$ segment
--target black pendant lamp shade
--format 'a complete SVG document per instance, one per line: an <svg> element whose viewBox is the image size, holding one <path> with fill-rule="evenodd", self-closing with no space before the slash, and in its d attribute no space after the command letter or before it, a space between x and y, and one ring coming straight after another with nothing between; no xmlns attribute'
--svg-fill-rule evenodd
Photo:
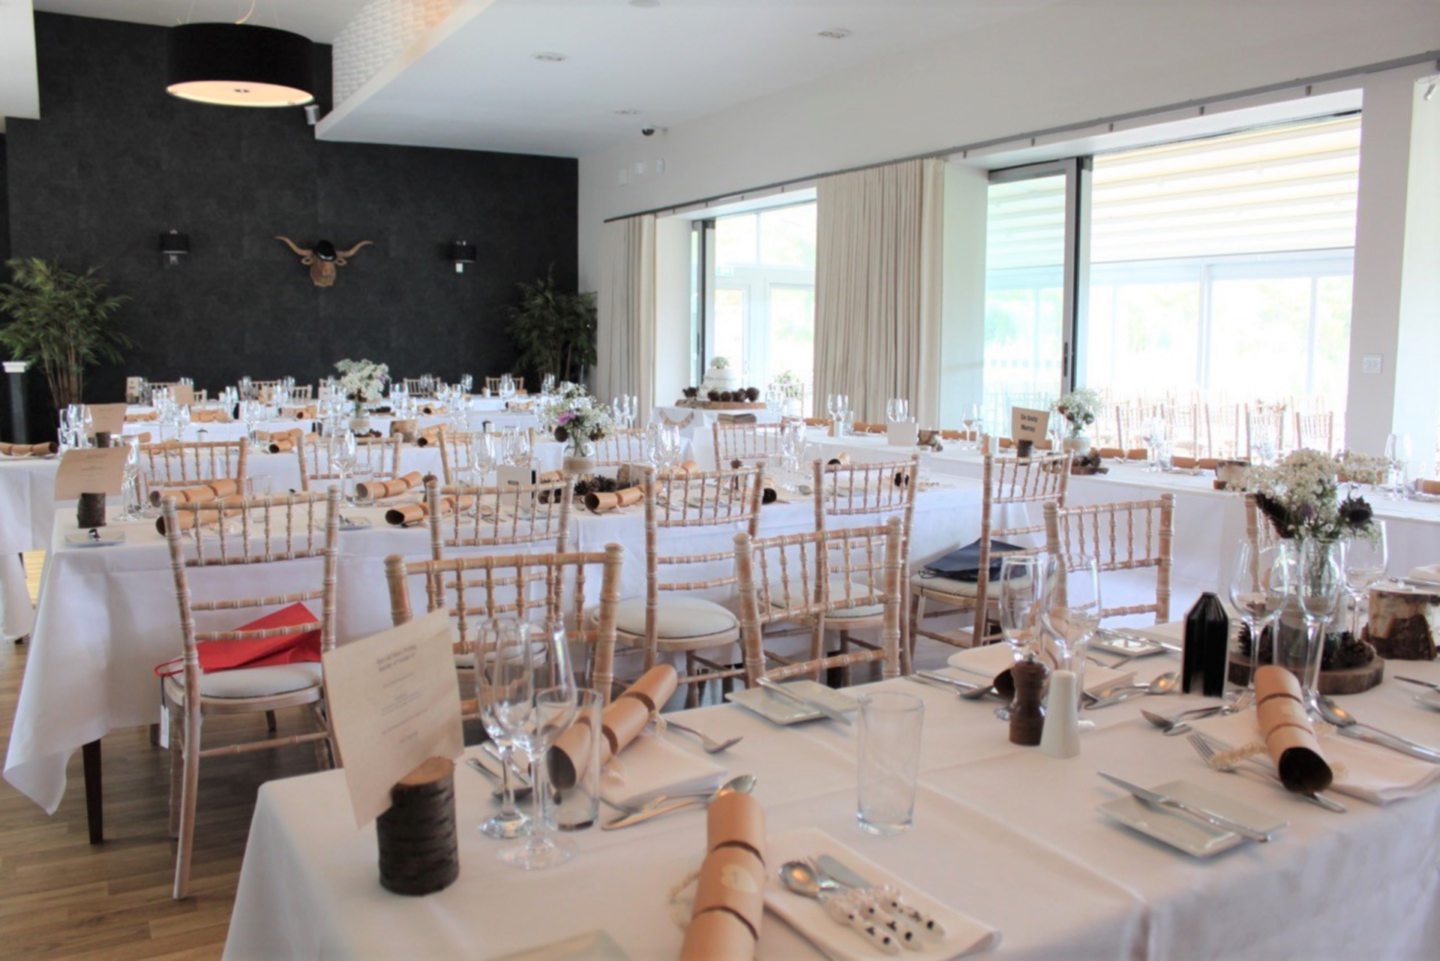
<svg viewBox="0 0 1440 961"><path fill-rule="evenodd" d="M315 80L313 43L301 35L268 27L223 23L190 23L169 29L167 91L176 97L209 104L249 107L283 107L304 105L314 100Z"/></svg>

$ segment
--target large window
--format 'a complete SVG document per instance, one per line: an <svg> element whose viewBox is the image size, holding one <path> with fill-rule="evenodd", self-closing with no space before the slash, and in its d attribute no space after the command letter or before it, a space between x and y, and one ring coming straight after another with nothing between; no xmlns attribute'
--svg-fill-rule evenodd
<svg viewBox="0 0 1440 961"><path fill-rule="evenodd" d="M810 202L715 218L712 236L714 271L706 329L706 359L722 355L741 368L743 383L763 388L785 372L793 373L803 384L808 396L813 387L816 205Z"/></svg>
<svg viewBox="0 0 1440 961"><path fill-rule="evenodd" d="M1302 407L1341 410L1346 393L1360 119L1356 116L1264 129L1095 157L1091 190L1089 299L1082 339L1080 379L1119 398L1288 402Z"/></svg>

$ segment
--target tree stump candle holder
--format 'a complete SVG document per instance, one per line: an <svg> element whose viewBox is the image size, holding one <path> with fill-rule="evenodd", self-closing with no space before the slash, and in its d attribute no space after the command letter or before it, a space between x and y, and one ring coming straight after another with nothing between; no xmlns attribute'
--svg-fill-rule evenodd
<svg viewBox="0 0 1440 961"><path fill-rule="evenodd" d="M106 526L106 495L102 493L81 493L78 498L77 509L77 526L82 530L102 527Z"/></svg>
<svg viewBox="0 0 1440 961"><path fill-rule="evenodd" d="M1385 587L1375 587L1370 590L1368 623L1362 636L1382 659L1433 660L1437 657L1437 643L1440 639L1440 585L1433 590Z"/></svg>
<svg viewBox="0 0 1440 961"><path fill-rule="evenodd" d="M416 896L429 894L446 888L458 878L459 867L452 760L432 756L395 785L391 792L392 806L377 818L376 825L381 886L393 893Z"/></svg>
<svg viewBox="0 0 1440 961"><path fill-rule="evenodd" d="M1325 648L1317 689L1321 695L1330 696L1360 693L1381 684L1384 674L1384 660L1369 643L1362 639L1356 639L1347 631L1341 634L1328 634L1324 640ZM1249 683L1250 670L1247 664L1232 660L1228 666L1227 676L1232 683L1242 687ZM1269 635L1272 628L1267 628L1262 632L1261 667L1271 663L1272 644ZM1250 646L1247 627L1241 626L1240 649L1248 653Z"/></svg>

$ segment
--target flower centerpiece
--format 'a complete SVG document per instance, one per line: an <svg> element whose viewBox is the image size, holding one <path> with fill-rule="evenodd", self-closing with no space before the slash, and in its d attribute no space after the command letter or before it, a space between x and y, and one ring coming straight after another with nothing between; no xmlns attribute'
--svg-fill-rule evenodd
<svg viewBox="0 0 1440 961"><path fill-rule="evenodd" d="M1064 420L1068 427L1068 436L1065 442L1065 448L1082 455L1089 451L1090 442L1084 433L1086 428L1095 422L1101 406L1101 398L1093 388L1078 388L1057 399L1052 406L1052 410Z"/></svg>
<svg viewBox="0 0 1440 961"><path fill-rule="evenodd" d="M567 468L572 473L585 472L593 467L594 443L609 435L614 430L614 423L609 411L603 404L597 404L582 385L564 381L540 408L539 417L544 428L552 433L557 441L567 445Z"/></svg>
<svg viewBox="0 0 1440 961"><path fill-rule="evenodd" d="M376 363L367 359L356 360L342 359L334 365L340 375L338 385L344 396L354 404L354 423L351 428L369 430L365 420L364 405L382 399L390 376L388 365Z"/></svg>

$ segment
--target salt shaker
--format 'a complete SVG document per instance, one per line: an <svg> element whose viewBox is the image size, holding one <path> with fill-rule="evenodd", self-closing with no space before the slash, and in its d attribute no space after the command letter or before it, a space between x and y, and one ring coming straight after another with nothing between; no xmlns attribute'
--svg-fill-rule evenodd
<svg viewBox="0 0 1440 961"><path fill-rule="evenodd" d="M1068 758L1077 756L1080 752L1078 706L1078 685L1076 673L1066 670L1056 670L1050 678L1043 730L1040 746L1042 753L1054 758Z"/></svg>
<svg viewBox="0 0 1440 961"><path fill-rule="evenodd" d="M1032 656L1010 668L1015 687L1015 695L1010 710L1010 723L1009 740L1017 745L1032 746L1040 744L1045 713L1042 703L1042 695L1047 669Z"/></svg>

